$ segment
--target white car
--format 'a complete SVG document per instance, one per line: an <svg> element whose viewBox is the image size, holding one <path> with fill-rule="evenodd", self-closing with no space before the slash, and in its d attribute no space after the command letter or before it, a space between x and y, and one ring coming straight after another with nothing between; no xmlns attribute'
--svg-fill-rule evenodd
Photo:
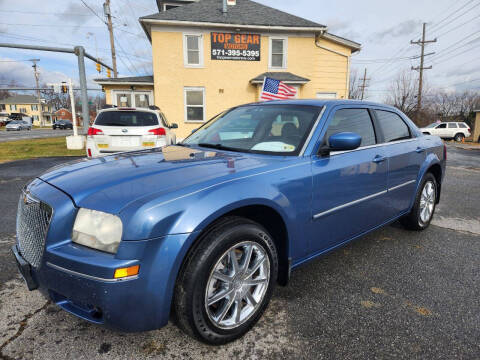
<svg viewBox="0 0 480 360"><path fill-rule="evenodd" d="M444 139L453 139L456 141L462 141L465 137L469 137L471 135L471 131L468 125L464 122L443 122L439 123L433 123L425 127L420 129L424 134L438 136Z"/></svg>
<svg viewBox="0 0 480 360"><path fill-rule="evenodd" d="M102 110L99 112L93 124L88 130L86 149L88 157L96 157L103 156L114 153L159 147L176 143L176 136L171 130L179 127L177 124L169 124L164 115L159 109L133 108L111 108Z"/></svg>

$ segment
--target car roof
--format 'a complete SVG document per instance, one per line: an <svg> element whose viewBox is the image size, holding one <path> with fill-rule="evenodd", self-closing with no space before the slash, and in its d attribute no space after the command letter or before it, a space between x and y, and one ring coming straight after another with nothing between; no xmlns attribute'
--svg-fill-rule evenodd
<svg viewBox="0 0 480 360"><path fill-rule="evenodd" d="M331 107L339 105L363 105L379 107L383 107L399 111L395 107L388 105L374 102L358 100L332 99L294 99L290 100L277 100L247 104L244 105L255 105L262 106L274 104L283 105L305 105L322 107L325 106Z"/></svg>
<svg viewBox="0 0 480 360"><path fill-rule="evenodd" d="M98 113L108 112L123 111L140 111L153 113L157 114L162 111L158 110L154 110L146 108L125 107L111 107L113 108L101 109Z"/></svg>

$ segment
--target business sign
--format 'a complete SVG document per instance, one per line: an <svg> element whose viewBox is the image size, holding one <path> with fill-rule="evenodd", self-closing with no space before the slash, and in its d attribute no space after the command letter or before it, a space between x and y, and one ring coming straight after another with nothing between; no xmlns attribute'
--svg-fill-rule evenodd
<svg viewBox="0 0 480 360"><path fill-rule="evenodd" d="M211 32L211 60L226 60L249 61L260 61L260 46L261 36L258 34L245 34L223 33Z"/></svg>

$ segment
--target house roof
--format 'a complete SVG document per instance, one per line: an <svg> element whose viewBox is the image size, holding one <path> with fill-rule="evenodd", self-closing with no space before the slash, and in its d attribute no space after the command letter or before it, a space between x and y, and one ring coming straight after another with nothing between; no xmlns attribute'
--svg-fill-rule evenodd
<svg viewBox="0 0 480 360"><path fill-rule="evenodd" d="M256 84L263 83L265 77L273 78L273 79L282 81L286 83L297 84L304 84L310 81L311 80L291 73L289 72L266 72L261 74L250 80L251 84Z"/></svg>
<svg viewBox="0 0 480 360"><path fill-rule="evenodd" d="M38 104L38 98L34 96L30 95L17 95L15 96L9 97L2 100L0 100L0 104Z"/></svg>
<svg viewBox="0 0 480 360"><path fill-rule="evenodd" d="M100 84L134 84L149 85L153 85L154 83L153 75L148 75L144 76L129 77L111 78L102 78L94 79L94 81Z"/></svg>
<svg viewBox="0 0 480 360"><path fill-rule="evenodd" d="M215 24L235 26L249 26L250 28L261 27L275 27L290 28L298 30L325 30L326 26L258 3L250 0L237 0L236 6L228 6L228 10L226 14L222 13L223 4L223 0L202 0L200 1L185 5L163 12L141 17L140 21L144 23L167 23L184 22L209 25Z"/></svg>

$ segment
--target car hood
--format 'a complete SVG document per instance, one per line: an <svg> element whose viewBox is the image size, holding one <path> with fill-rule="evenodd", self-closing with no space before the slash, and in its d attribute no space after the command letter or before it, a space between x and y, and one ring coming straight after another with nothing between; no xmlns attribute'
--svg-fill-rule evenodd
<svg viewBox="0 0 480 360"><path fill-rule="evenodd" d="M77 206L93 209L110 213L118 213L130 203L145 198L154 198L179 196L184 192L190 192L247 173L254 173L261 169L275 167L284 161L285 157L217 151L207 151L199 149L179 146L168 146L160 148L136 152L123 153L95 159L83 159L55 167L42 174L39 178L68 194Z"/></svg>

